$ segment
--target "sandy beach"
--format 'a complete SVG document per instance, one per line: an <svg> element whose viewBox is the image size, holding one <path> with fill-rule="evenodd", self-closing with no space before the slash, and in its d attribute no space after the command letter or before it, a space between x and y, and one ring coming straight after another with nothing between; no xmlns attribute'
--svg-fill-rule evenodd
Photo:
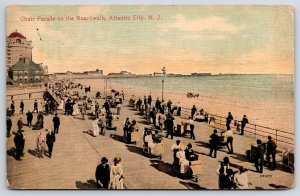
<svg viewBox="0 0 300 196"><path fill-rule="evenodd" d="M213 96L209 94L201 93L199 98L187 98L185 94L170 92L164 92L164 97L165 101L171 100L174 105L179 105L185 108L190 108L195 104L198 110L202 108L209 113L226 117L229 111L233 114L234 119L241 120L244 114L246 114L250 123L268 127L292 133L294 133L294 104L287 102L278 102L274 103L266 101L255 101L248 99L239 99L231 97L217 96ZM127 99L134 95L143 99L145 95L147 96L151 93L153 99L156 100L157 96L160 100L162 95L161 89L160 91L152 89L144 89L136 87L124 86L111 82L111 89L123 90ZM93 90L97 89L103 92L104 90L104 79L87 79L83 80L79 79L75 81L87 86L90 85ZM110 87L109 83L108 88Z"/></svg>

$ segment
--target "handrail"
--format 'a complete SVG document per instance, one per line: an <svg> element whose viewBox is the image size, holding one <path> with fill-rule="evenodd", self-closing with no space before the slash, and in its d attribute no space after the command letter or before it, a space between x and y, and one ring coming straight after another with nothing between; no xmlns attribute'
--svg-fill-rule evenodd
<svg viewBox="0 0 300 196"><path fill-rule="evenodd" d="M247 124L244 129L244 132L247 132L256 136L254 137L260 136L265 137L269 135L276 137L274 139L276 143L280 142L285 144L294 145L294 134L292 133L269 127L255 124L251 123L247 123ZM215 124L217 124L221 126L225 126L226 124L226 117L215 114L213 114L207 113L209 117L216 117L215 122ZM238 131L239 127L240 126L242 121L238 120L233 120L234 123L231 123L230 127ZM189 116L191 115L191 109L183 107L181 107L181 114L185 114L180 116L184 118L184 116L185 115ZM281 138L285 138L287 140L283 141Z"/></svg>

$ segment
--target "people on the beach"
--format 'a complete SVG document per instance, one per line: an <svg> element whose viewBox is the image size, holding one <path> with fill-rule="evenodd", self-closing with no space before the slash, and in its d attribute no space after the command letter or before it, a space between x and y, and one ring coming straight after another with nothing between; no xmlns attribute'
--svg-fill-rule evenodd
<svg viewBox="0 0 300 196"><path fill-rule="evenodd" d="M244 135L244 129L247 123L248 123L248 119L247 119L246 115L244 115L241 123L241 131L240 135Z"/></svg>
<svg viewBox="0 0 300 196"><path fill-rule="evenodd" d="M270 135L269 137L268 135L268 139L266 153L266 157L268 165L270 168L275 169L276 167L276 152L277 146L275 142ZM272 161L271 163L271 159L272 157Z"/></svg>

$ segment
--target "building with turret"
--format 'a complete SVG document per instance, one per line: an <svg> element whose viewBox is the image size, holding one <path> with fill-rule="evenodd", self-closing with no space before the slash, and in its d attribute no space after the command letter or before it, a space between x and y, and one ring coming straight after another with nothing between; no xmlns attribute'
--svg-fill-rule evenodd
<svg viewBox="0 0 300 196"><path fill-rule="evenodd" d="M22 58L27 58L31 60L32 60L32 42L27 40L25 36L20 33L16 31L7 36L6 42L7 56L7 71Z"/></svg>

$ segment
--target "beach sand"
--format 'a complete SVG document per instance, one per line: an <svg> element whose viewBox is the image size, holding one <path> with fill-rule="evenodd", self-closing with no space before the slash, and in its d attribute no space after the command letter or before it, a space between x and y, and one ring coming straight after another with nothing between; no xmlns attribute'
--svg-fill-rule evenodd
<svg viewBox="0 0 300 196"><path fill-rule="evenodd" d="M179 105L185 108L191 108L194 104L198 110L202 108L208 113L226 117L229 111L231 112L235 120L242 120L243 115L246 114L250 123L284 131L291 133L294 133L294 103L286 102L271 102L267 100L265 101L255 101L248 99L239 99L231 97L218 96L214 96L207 94L200 93L200 98L187 98L185 94L170 92L164 92L164 98L166 103L170 99L173 103L173 105ZM142 99L151 93L153 100L155 101L157 97L161 100L162 94L161 90L148 89L136 88L138 87L122 86L113 82L107 86L119 91L123 90L127 99L128 99L133 95ZM87 86L90 85L93 90L98 89L102 94L104 91L104 79L77 79L75 81Z"/></svg>

